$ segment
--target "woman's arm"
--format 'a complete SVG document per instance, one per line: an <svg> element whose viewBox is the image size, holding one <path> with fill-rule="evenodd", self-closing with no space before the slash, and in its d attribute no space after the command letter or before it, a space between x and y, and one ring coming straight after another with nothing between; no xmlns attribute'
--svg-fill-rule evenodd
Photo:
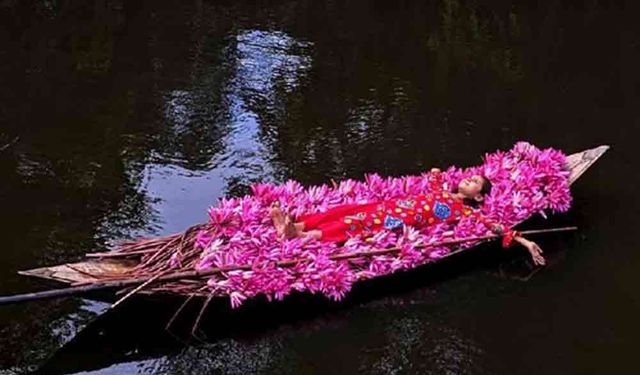
<svg viewBox="0 0 640 375"><path fill-rule="evenodd" d="M545 258L541 255L543 251L535 242L528 240L521 236L518 235L514 237L514 241L515 241L523 245L529 252L535 265L539 265L542 266L546 264Z"/></svg>
<svg viewBox="0 0 640 375"><path fill-rule="evenodd" d="M495 234L504 236L502 243L503 247L509 247L513 241L517 242L524 246L529 252L535 265L543 266L547 263L542 255L543 250L534 242L526 239L510 228L506 227L502 224L496 223L489 219L478 214L474 216Z"/></svg>

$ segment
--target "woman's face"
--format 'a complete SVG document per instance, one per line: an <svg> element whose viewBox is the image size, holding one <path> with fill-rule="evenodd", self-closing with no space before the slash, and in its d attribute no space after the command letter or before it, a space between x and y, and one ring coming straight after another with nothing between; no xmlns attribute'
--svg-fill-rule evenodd
<svg viewBox="0 0 640 375"><path fill-rule="evenodd" d="M470 177L465 178L459 183L458 188L458 192L466 196L467 198L481 200L482 196L481 193L484 182L484 177L479 175L475 175Z"/></svg>

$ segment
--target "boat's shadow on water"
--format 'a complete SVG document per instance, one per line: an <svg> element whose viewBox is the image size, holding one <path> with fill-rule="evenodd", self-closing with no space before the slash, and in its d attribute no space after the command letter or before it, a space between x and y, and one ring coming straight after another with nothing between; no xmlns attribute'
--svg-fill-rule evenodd
<svg viewBox="0 0 640 375"><path fill-rule="evenodd" d="M353 289L343 301L333 302L322 296L305 293L293 293L281 301L269 302L262 297L246 301L241 308L234 310L230 308L228 299L213 299L202 318L195 336L191 332L205 299L192 299L167 331L166 326L185 299L176 297L161 298L147 297L133 298L117 308L101 315L52 356L35 372L42 374L65 374L99 369L120 363L144 360L179 353L187 346L211 343L228 338L250 341L259 339L277 330L288 329L313 331L331 324L357 307L388 308L400 305L419 303L436 305L443 302L431 298L434 289L442 283L459 277L477 272L487 272L506 279L526 281L533 271L523 252L504 252L495 244L484 244L471 251L416 269L356 284ZM547 244L552 247L555 242L551 237ZM563 256L557 253L553 257Z"/></svg>

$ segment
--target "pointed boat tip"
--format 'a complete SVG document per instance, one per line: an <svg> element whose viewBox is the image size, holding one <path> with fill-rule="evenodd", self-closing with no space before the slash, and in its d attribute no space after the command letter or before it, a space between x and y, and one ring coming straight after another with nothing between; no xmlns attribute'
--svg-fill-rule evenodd
<svg viewBox="0 0 640 375"><path fill-rule="evenodd" d="M581 152L585 152L589 151L593 152L594 151L598 151L603 153L607 151L611 148L611 146L607 144L604 144L587 149L586 149Z"/></svg>
<svg viewBox="0 0 640 375"><path fill-rule="evenodd" d="M595 149L599 151L601 157L603 155L611 149L611 146L609 145L603 145L599 146Z"/></svg>
<svg viewBox="0 0 640 375"><path fill-rule="evenodd" d="M569 184L572 184L590 167L606 153L611 147L610 145L601 145L596 147L572 154L567 156L567 163L566 168L570 171Z"/></svg>
<svg viewBox="0 0 640 375"><path fill-rule="evenodd" d="M30 276L35 275L33 274L37 272L33 272L39 269L30 269L26 270L19 270L15 272L19 275L26 276Z"/></svg>
<svg viewBox="0 0 640 375"><path fill-rule="evenodd" d="M601 156L611 149L611 145L605 144L585 150L580 153L585 153L590 155L594 155L595 154L599 156L597 157Z"/></svg>

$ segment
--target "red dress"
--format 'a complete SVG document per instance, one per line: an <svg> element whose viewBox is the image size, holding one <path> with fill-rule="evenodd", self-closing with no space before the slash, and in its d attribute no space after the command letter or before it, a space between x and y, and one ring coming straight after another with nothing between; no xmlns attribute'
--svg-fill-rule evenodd
<svg viewBox="0 0 640 375"><path fill-rule="evenodd" d="M437 224L444 222L454 223L464 216L473 216L490 228L495 224L482 217L479 213L463 203L463 201L452 194L443 190L441 181L437 179L431 182L431 193L409 196L402 198L364 204L347 204L334 207L323 213L301 215L296 221L304 223L304 230L318 230L322 232L321 241L343 242L351 237L361 235L366 237L374 234L382 230L396 230L408 225L418 228L428 225Z"/></svg>

